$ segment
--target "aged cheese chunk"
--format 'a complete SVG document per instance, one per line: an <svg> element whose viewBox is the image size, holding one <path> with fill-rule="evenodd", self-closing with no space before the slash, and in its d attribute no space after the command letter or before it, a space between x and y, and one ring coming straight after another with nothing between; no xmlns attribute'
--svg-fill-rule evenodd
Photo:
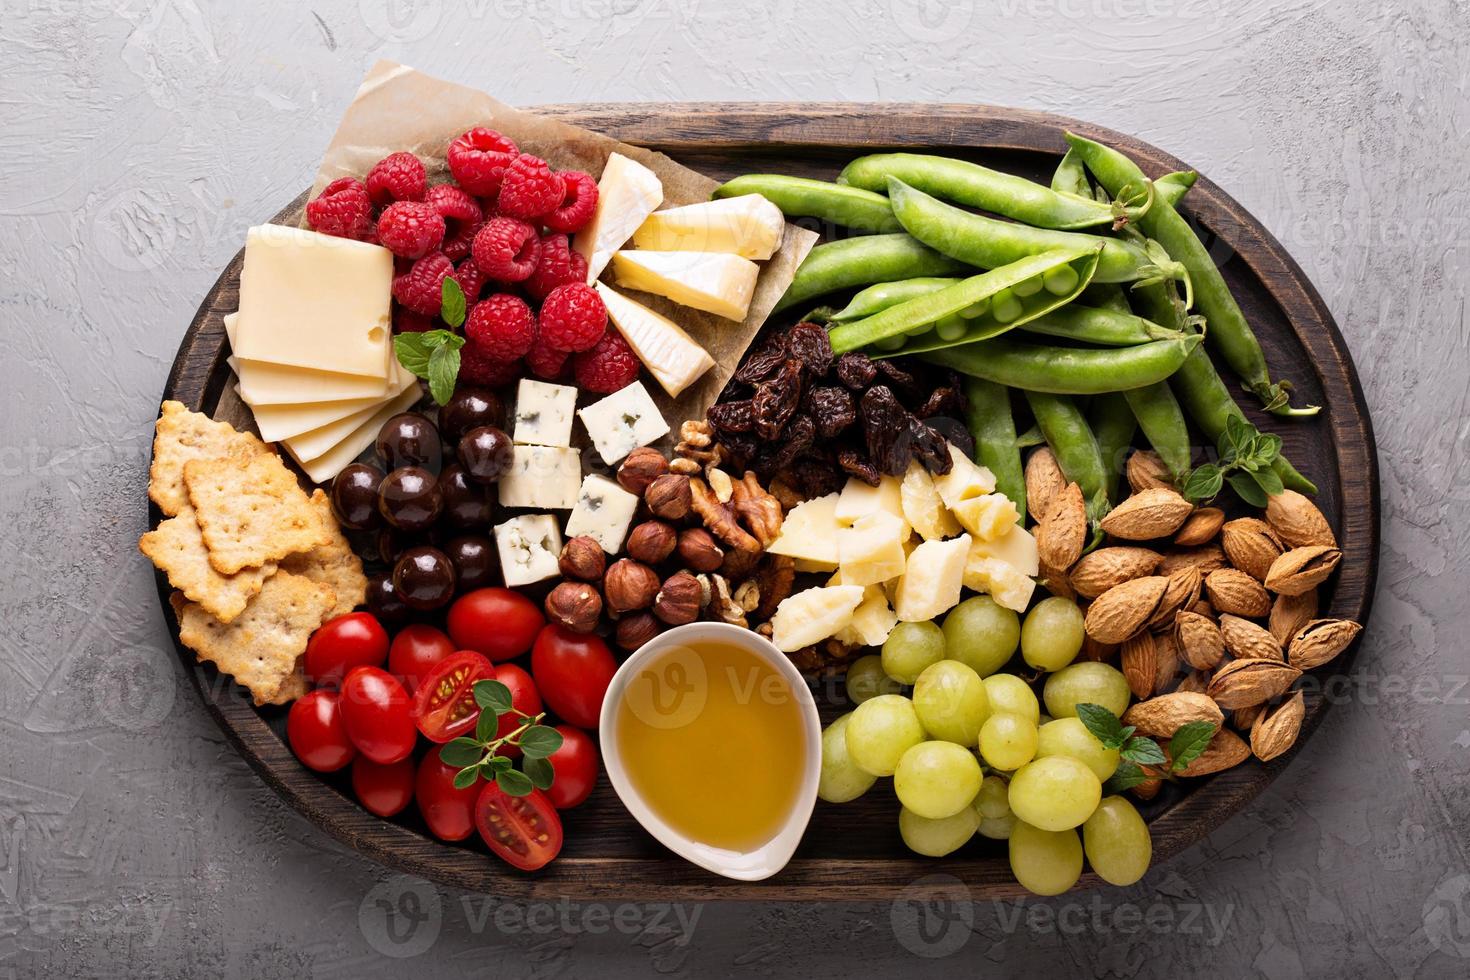
<svg viewBox="0 0 1470 980"><path fill-rule="evenodd" d="M703 347L672 321L617 292L602 281L594 284L606 306L610 320L644 365L669 395L676 397L687 387L714 366L714 360Z"/></svg>
<svg viewBox="0 0 1470 980"><path fill-rule="evenodd" d="M608 158L598 182L598 202L596 212L591 222L575 236L572 247L588 261L588 284L596 281L617 250L621 248L644 221L662 203L663 189L657 175L647 167L619 153L612 153Z"/></svg>
<svg viewBox="0 0 1470 980"><path fill-rule="evenodd" d="M882 511L876 511L859 517L850 527L840 527L836 532L842 580L844 584L868 586L881 583L904 574L906 566L904 543L909 536L907 526L902 519Z"/></svg>
<svg viewBox="0 0 1470 980"><path fill-rule="evenodd" d="M976 557L972 554L969 558L964 573L964 585L972 590L990 594L998 604L1018 612L1024 612L1029 604L1035 585L1034 580L1006 562L995 558Z"/></svg>
<svg viewBox="0 0 1470 980"><path fill-rule="evenodd" d="M611 480L595 474L584 479L566 528L567 537L591 536L610 556L620 551L639 503L639 498Z"/></svg>
<svg viewBox="0 0 1470 980"><path fill-rule="evenodd" d="M559 558L563 544L557 520L553 515L521 515L494 527L494 533L505 585L511 587L527 585L560 575Z"/></svg>
<svg viewBox="0 0 1470 980"><path fill-rule="evenodd" d="M952 512L961 525L977 538L988 540L997 538L1005 534L1009 528L1017 526L1019 515L1013 503L1004 494L988 493L963 499L955 507Z"/></svg>
<svg viewBox="0 0 1470 980"><path fill-rule="evenodd" d="M925 540L909 556L905 572L898 584L894 608L900 621L909 622L927 621L941 615L959 602L971 540L968 534L949 540Z"/></svg>
<svg viewBox="0 0 1470 980"><path fill-rule="evenodd" d="M916 460L911 462L902 482L900 490L902 508L905 518L926 541L939 540L960 533L962 527L946 508L930 474L921 463Z"/></svg>
<svg viewBox="0 0 1470 980"><path fill-rule="evenodd" d="M851 623L854 612L863 599L865 590L858 586L844 586L811 588L788 597L780 603L772 620L772 641L781 651L790 653L833 636Z"/></svg>
<svg viewBox="0 0 1470 980"><path fill-rule="evenodd" d="M949 473L933 477L933 482L944 504L952 510L957 510L963 501L993 492L995 488L995 478L988 468L978 465L950 443L949 449L953 466Z"/></svg>
<svg viewBox="0 0 1470 980"><path fill-rule="evenodd" d="M1039 560L1037 544L1032 534L1016 523L999 536L991 540L974 539L971 546L971 561L986 558L998 559L1016 568L1022 575L1033 576L1039 574Z"/></svg>
<svg viewBox="0 0 1470 980"><path fill-rule="evenodd" d="M650 215L632 237L632 243L637 249L732 253L751 260L767 260L780 245L785 230L785 218L779 208L757 193L657 211Z"/></svg>
<svg viewBox="0 0 1470 980"><path fill-rule="evenodd" d="M840 562L836 533L838 529L835 512L839 494L833 493L803 502L787 514L778 537L767 550L770 554L784 555L797 559L799 571L804 561L816 566L815 570L833 570Z"/></svg>
<svg viewBox="0 0 1470 980"><path fill-rule="evenodd" d="M880 478L879 486L874 487L856 478L850 478L841 491L835 514L839 525L849 525L862 515L879 511L889 513L904 522L906 536L910 525L904 515L901 500L901 481L897 477L885 475Z"/></svg>
<svg viewBox="0 0 1470 980"><path fill-rule="evenodd" d="M614 255L611 268L618 285L666 297L679 304L737 321L745 319L760 269L755 263L736 255L717 253L623 250Z"/></svg>
<svg viewBox="0 0 1470 980"><path fill-rule="evenodd" d="M836 634L836 640L851 646L879 646L885 642L898 621L883 589L875 584L865 587L863 600L854 612L850 624Z"/></svg>
<svg viewBox="0 0 1470 980"><path fill-rule="evenodd" d="M577 412L598 452L608 466L615 465L635 449L655 442L669 431L669 426L643 384L637 381Z"/></svg>
<svg viewBox="0 0 1470 980"><path fill-rule="evenodd" d="M572 413L577 408L577 389L567 385L555 385L523 377L516 390L515 432L511 439L524 446L558 446L564 449L572 444Z"/></svg>
<svg viewBox="0 0 1470 980"><path fill-rule="evenodd" d="M557 510L575 507L581 480L580 457L576 450L566 448L518 445L513 447L512 467L498 482L498 499L501 506Z"/></svg>

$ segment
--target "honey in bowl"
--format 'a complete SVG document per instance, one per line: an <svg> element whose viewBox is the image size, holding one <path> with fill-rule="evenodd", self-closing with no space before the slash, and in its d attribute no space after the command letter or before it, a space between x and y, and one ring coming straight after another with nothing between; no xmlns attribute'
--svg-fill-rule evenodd
<svg viewBox="0 0 1470 980"><path fill-rule="evenodd" d="M713 638L664 647L636 667L617 705L613 726L625 777L651 813L682 838L733 853L754 851L776 838L789 824L801 801L807 762L802 697L809 699L808 691L794 692L790 681L754 650Z"/></svg>

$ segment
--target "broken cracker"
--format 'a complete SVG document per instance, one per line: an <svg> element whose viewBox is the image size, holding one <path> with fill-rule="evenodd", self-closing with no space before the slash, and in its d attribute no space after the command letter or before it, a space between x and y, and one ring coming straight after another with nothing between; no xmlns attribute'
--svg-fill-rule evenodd
<svg viewBox="0 0 1470 980"><path fill-rule="evenodd" d="M270 447L251 433L237 431L226 422L218 422L205 415L189 411L181 402L170 400L163 403L156 425L149 484L149 496L166 516L177 516L189 502L184 476L184 467L189 460L228 457L242 460L270 452Z"/></svg>
<svg viewBox="0 0 1470 980"><path fill-rule="evenodd" d="M283 571L269 578L241 615L229 624L222 624L196 603L173 602L179 618L179 641L194 651L201 660L213 662L219 669L250 690L257 706L271 702L289 690L300 659L313 632L323 623L337 602L332 587Z"/></svg>
<svg viewBox="0 0 1470 980"><path fill-rule="evenodd" d="M265 703L273 705L289 705L309 692L310 686L305 674L303 657L298 657L295 668L282 684L278 692Z"/></svg>
<svg viewBox="0 0 1470 980"><path fill-rule="evenodd" d="M331 586L337 594L337 605L331 617L347 614L365 602L368 583L361 561L344 535L332 510L330 499L324 491L316 489L310 498L329 542L309 551L291 555L281 560L282 569Z"/></svg>
<svg viewBox="0 0 1470 980"><path fill-rule="evenodd" d="M222 574L233 574L244 568L254 567L327 544L328 536L318 514L295 477L273 452L243 461L231 458L190 460L184 466L185 482L214 568Z"/></svg>
<svg viewBox="0 0 1470 980"><path fill-rule="evenodd" d="M277 566L273 561L257 567L244 569L233 575L222 575L210 563L209 554L193 508L186 503L177 515L161 522L156 529L141 536L139 550L167 575L171 585L224 624L230 622L244 610L251 598L260 592L265 581L276 572Z"/></svg>

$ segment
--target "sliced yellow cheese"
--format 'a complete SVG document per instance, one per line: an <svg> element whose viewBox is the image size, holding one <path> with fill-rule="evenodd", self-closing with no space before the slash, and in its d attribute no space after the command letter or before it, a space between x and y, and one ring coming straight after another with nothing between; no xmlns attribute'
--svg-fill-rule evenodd
<svg viewBox="0 0 1470 980"><path fill-rule="evenodd" d="M412 407L421 397L421 390L415 385L387 403L343 440L316 458L307 460L296 459L310 480L319 484L328 482L372 444L383 424L391 417Z"/></svg>
<svg viewBox="0 0 1470 980"><path fill-rule="evenodd" d="M879 584L904 574L906 563L904 543L909 536L907 526L902 519L881 511L862 515L849 527L839 527L836 533L839 556L839 564L843 584L868 586Z"/></svg>
<svg viewBox="0 0 1470 980"><path fill-rule="evenodd" d="M994 475L985 467L978 465L950 443L949 447L952 463L950 473L932 477L935 487L946 506L956 511L962 502L977 496L992 493L996 485Z"/></svg>
<svg viewBox="0 0 1470 980"><path fill-rule="evenodd" d="M779 536L766 551L771 554L784 555L797 559L799 570L803 561L825 566L828 571L836 568L840 561L836 532L838 528L835 516L838 493L832 494L802 502L785 516Z"/></svg>
<svg viewBox="0 0 1470 980"><path fill-rule="evenodd" d="M927 541L941 540L959 533L963 528L945 506L930 474L921 463L916 460L911 462L901 484L900 491L901 505L905 519Z"/></svg>
<svg viewBox="0 0 1470 980"><path fill-rule="evenodd" d="M325 439L324 446L329 447L344 437L385 403L417 383L416 377L395 362L393 379L386 396L377 398L251 406L261 439L271 441ZM321 453L303 453L308 458Z"/></svg>
<svg viewBox="0 0 1470 980"><path fill-rule="evenodd" d="M703 347L672 321L619 293L604 283L598 281L594 285L602 298L610 320L648 370L670 395L676 397L686 388L714 366L714 360Z"/></svg>
<svg viewBox="0 0 1470 980"><path fill-rule="evenodd" d="M1035 581L1013 566L999 559L993 558L976 557L972 554L967 562L964 573L964 586L977 592L988 593L1000 605L1018 612L1024 612L1029 604L1035 587Z"/></svg>
<svg viewBox="0 0 1470 980"><path fill-rule="evenodd" d="M883 589L875 585L866 587L863 600L853 612L851 623L834 636L838 641L851 646L879 646L885 642L898 621Z"/></svg>
<svg viewBox="0 0 1470 980"><path fill-rule="evenodd" d="M591 222L575 236L572 247L588 261L587 283L595 282L616 251L622 247L650 214L663 202L663 190L659 178L647 167L619 153L612 153L606 162L598 183L598 200L596 212Z"/></svg>
<svg viewBox="0 0 1470 980"><path fill-rule="evenodd" d="M732 253L751 260L767 260L778 248L784 234L785 220L779 208L757 193L657 211L650 215L633 235L632 242L637 249Z"/></svg>
<svg viewBox="0 0 1470 980"><path fill-rule="evenodd" d="M253 406L360 400L380 400L386 397L389 384L387 374L380 378L370 376L341 374L242 360L232 354L226 361L238 377L237 392L246 403ZM237 312L224 315L223 322L233 351L237 332L238 316Z"/></svg>
<svg viewBox="0 0 1470 980"><path fill-rule="evenodd" d="M927 540L917 546L909 556L905 573L899 581L893 609L899 620L905 622L919 622L934 619L959 603L971 540L968 534L949 540Z"/></svg>
<svg viewBox="0 0 1470 980"><path fill-rule="evenodd" d="M879 486L874 487L856 478L850 478L841 491L836 511L836 517L839 525L849 525L862 515L877 512L886 512L902 520L907 530L909 523L903 512L901 497L901 481L896 477L885 475L880 478Z"/></svg>
<svg viewBox="0 0 1470 980"><path fill-rule="evenodd" d="M771 621L773 643L784 652L791 653L833 636L850 625L855 610L864 598L865 590L858 586L845 585L833 587L816 587L794 594L780 603Z"/></svg>
<svg viewBox="0 0 1470 980"><path fill-rule="evenodd" d="M349 436L364 422L373 417L383 405L390 403L411 388L418 392L418 379L405 369L400 367L394 380L390 398L379 400L372 405L349 415L307 431L296 434L281 440L296 457L303 459L315 459ZM273 439L265 435L266 423L261 423L262 415L269 417L280 408L263 407L255 410L257 425L261 430L262 438Z"/></svg>
<svg viewBox="0 0 1470 980"><path fill-rule="evenodd" d="M1009 528L1018 526L1019 515L1013 503L1004 494L988 493L963 499L954 508L952 512L961 525L976 538L987 540L997 538L1005 534Z"/></svg>
<svg viewBox="0 0 1470 980"><path fill-rule="evenodd" d="M663 296L682 305L738 321L745 319L760 269L754 262L736 255L716 253L623 250L614 254L611 267L617 285Z"/></svg>
<svg viewBox="0 0 1470 980"><path fill-rule="evenodd" d="M1039 574L1039 560L1037 544L1032 534L1019 524L1014 524L1003 534L990 540L974 539L971 546L971 561L988 558L998 559L1012 566L1023 575L1032 576Z"/></svg>

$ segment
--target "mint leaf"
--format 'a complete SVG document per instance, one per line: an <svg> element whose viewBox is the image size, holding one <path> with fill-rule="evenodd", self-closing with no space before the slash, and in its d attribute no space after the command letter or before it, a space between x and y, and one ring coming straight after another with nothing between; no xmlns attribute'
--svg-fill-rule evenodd
<svg viewBox="0 0 1470 980"><path fill-rule="evenodd" d="M429 358L427 375L431 396L438 405L445 405L453 396L460 367L461 357L458 346L446 344L435 349Z"/></svg>
<svg viewBox="0 0 1470 980"><path fill-rule="evenodd" d="M440 759L447 765L454 767L472 766L478 763L481 757L483 750L480 744L473 739L460 737L453 740L443 746L440 751Z"/></svg>
<svg viewBox="0 0 1470 980"><path fill-rule="evenodd" d="M492 779L499 773L509 769L513 766L512 760L504 756L494 756L486 762L482 764L482 768L486 770L486 779Z"/></svg>
<svg viewBox="0 0 1470 980"><path fill-rule="evenodd" d="M498 773L495 779L497 786L507 795L521 797L530 794L535 787L530 778L523 773L514 769L507 769Z"/></svg>
<svg viewBox="0 0 1470 980"><path fill-rule="evenodd" d="M1267 504L1267 497L1254 478L1254 474L1242 472L1231 473L1228 479L1231 487L1242 500L1253 507L1264 508Z"/></svg>
<svg viewBox="0 0 1470 980"><path fill-rule="evenodd" d="M1223 473L1216 465L1206 463L1194 469L1186 479L1181 492L1184 497L1192 502L1198 503L1211 499L1219 493L1223 485Z"/></svg>
<svg viewBox="0 0 1470 980"><path fill-rule="evenodd" d="M1153 739L1141 735L1129 738L1120 751L1120 757L1139 764L1150 765L1165 765L1168 761L1163 751Z"/></svg>
<svg viewBox="0 0 1470 980"><path fill-rule="evenodd" d="M456 773L453 779L453 788L462 790L468 788L474 784L479 775L479 770L474 767L462 769Z"/></svg>
<svg viewBox="0 0 1470 980"><path fill-rule="evenodd" d="M1183 725L1176 731L1169 744L1169 755L1173 761L1171 767L1172 772L1181 772L1204 752L1218 730L1218 726L1209 721L1195 721Z"/></svg>
<svg viewBox="0 0 1470 980"><path fill-rule="evenodd" d="M451 276L447 276L442 280L441 293L441 317L452 328L459 328L464 321L466 313L466 298L459 283Z"/></svg>
<svg viewBox="0 0 1470 980"><path fill-rule="evenodd" d="M511 692L505 684L497 680L489 679L481 679L474 684L473 693L476 704L482 709L491 711L496 715L504 714L512 710Z"/></svg>
<svg viewBox="0 0 1470 980"><path fill-rule="evenodd" d="M562 735L553 728L546 726L538 725L530 728L520 737L519 744L523 754L529 759L544 758L554 753L561 745L563 741Z"/></svg>
<svg viewBox="0 0 1470 980"><path fill-rule="evenodd" d="M419 378L429 378L430 357L435 350L444 346L450 346L456 349L463 346L465 339L447 330L440 329L418 332L407 332L393 336L393 344L395 355L402 366Z"/></svg>
<svg viewBox="0 0 1470 980"><path fill-rule="evenodd" d="M1125 729L1116 715L1104 707L1093 703L1081 703L1076 706L1076 714L1086 727L1107 749L1120 749L1133 732L1133 728L1129 727Z"/></svg>
<svg viewBox="0 0 1470 980"><path fill-rule="evenodd" d="M1238 416L1229 416L1227 420L1225 429L1217 446L1223 461L1233 461L1246 454L1257 431L1249 422Z"/></svg>
<svg viewBox="0 0 1470 980"><path fill-rule="evenodd" d="M550 788L554 780L554 770L551 763L545 758L528 758L523 761L523 771L537 789L546 790Z"/></svg>
<svg viewBox="0 0 1470 980"><path fill-rule="evenodd" d="M1137 786L1151 778L1136 764L1130 761L1125 760L1120 762L1116 770L1104 783L1102 789L1104 795L1115 795Z"/></svg>

